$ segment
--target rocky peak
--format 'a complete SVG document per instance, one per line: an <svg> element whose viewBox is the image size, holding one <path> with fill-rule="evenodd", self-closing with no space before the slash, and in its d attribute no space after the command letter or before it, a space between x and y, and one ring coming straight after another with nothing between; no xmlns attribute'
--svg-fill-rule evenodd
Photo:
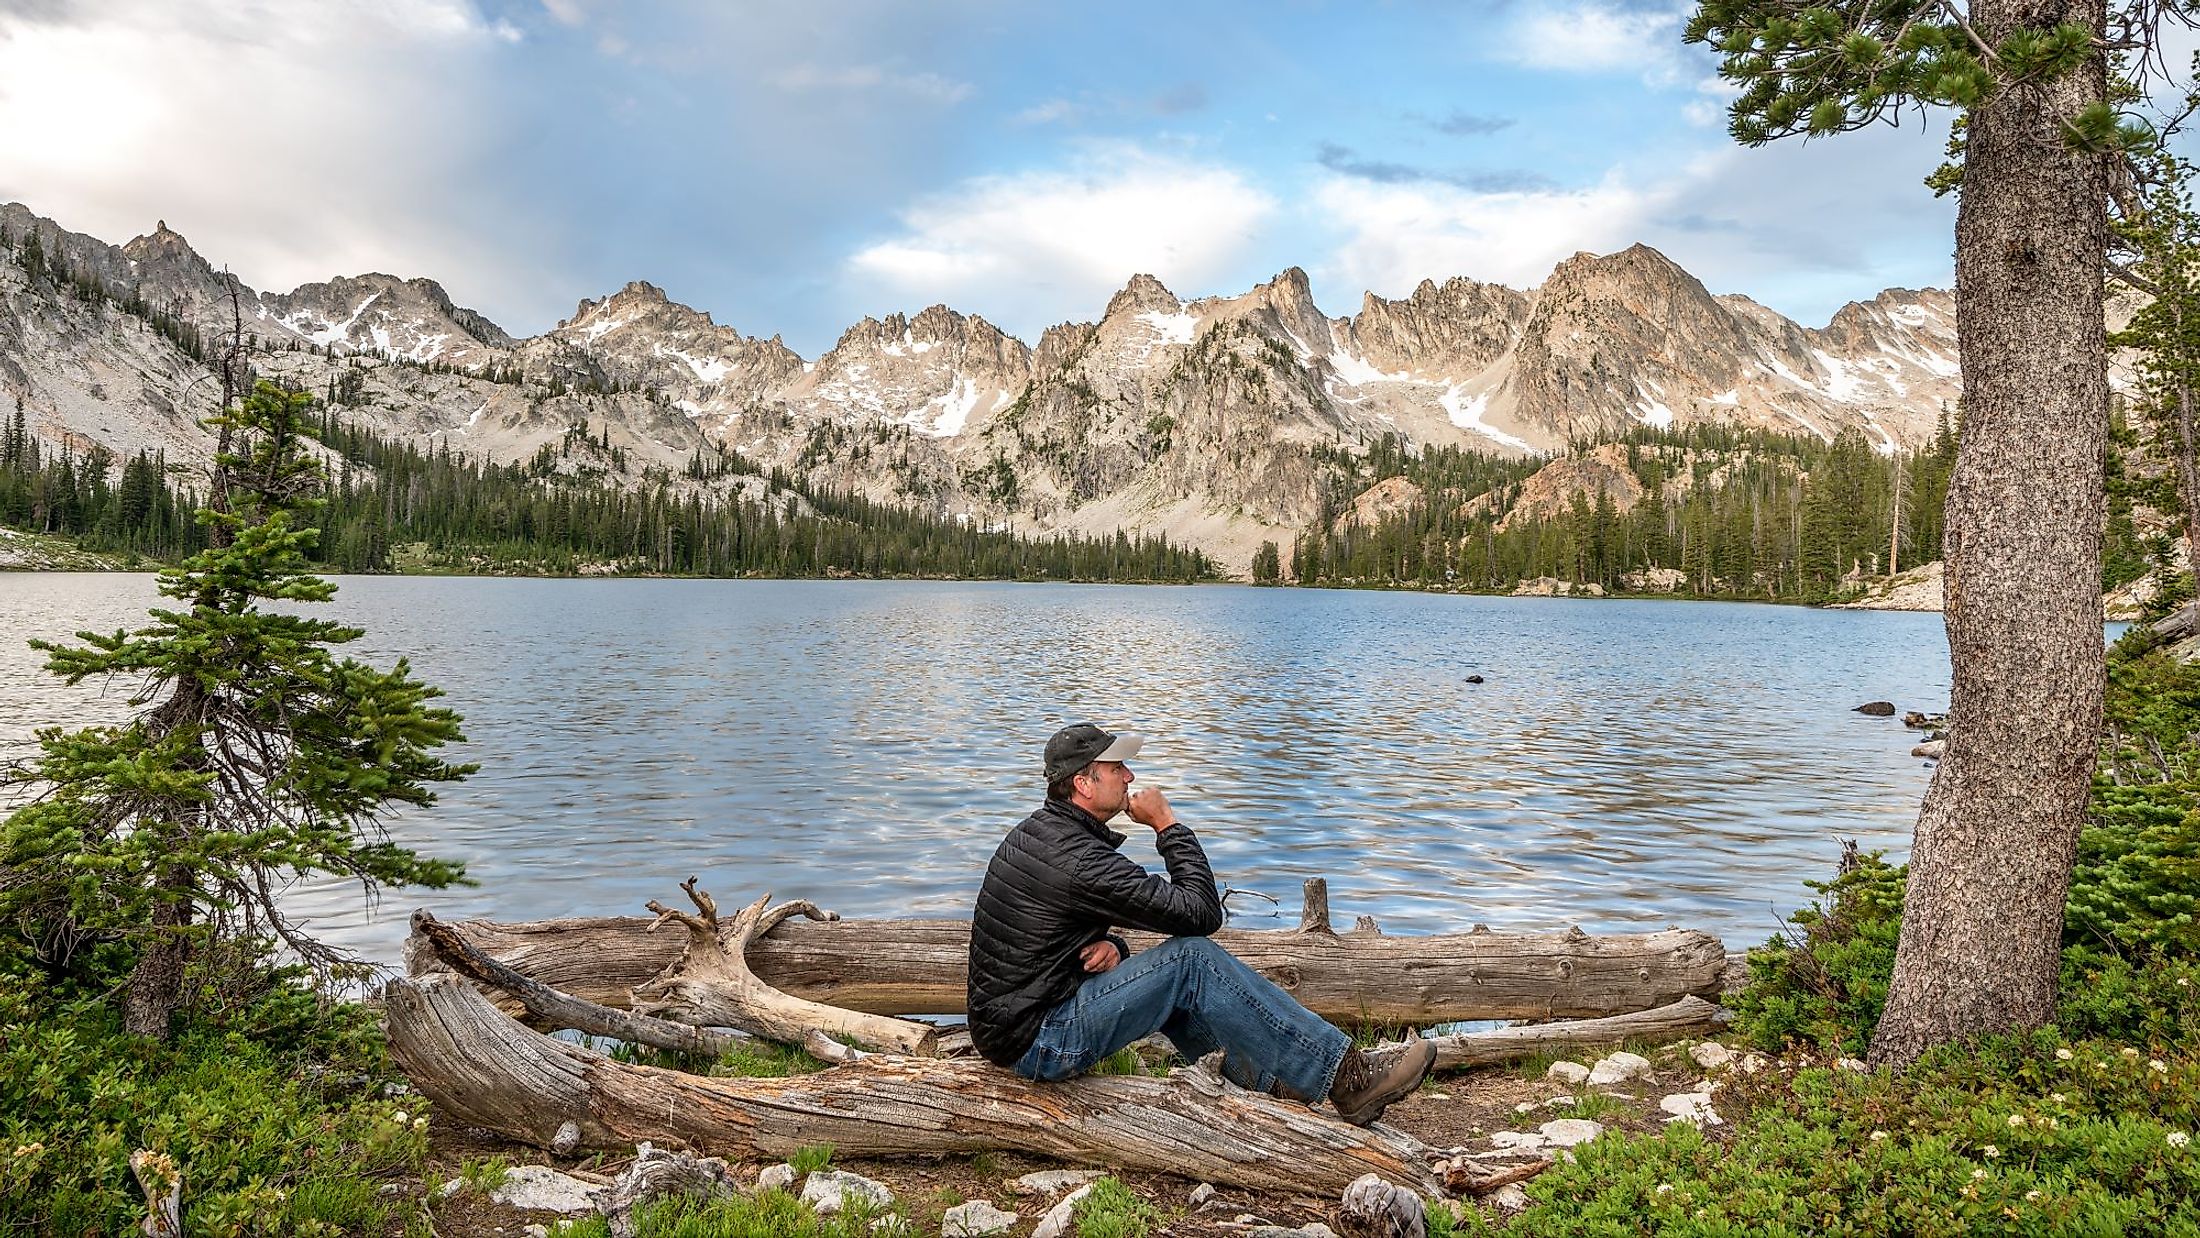
<svg viewBox="0 0 2200 1238"><path fill-rule="evenodd" d="M1104 320L1146 312L1175 313L1181 311L1183 303L1153 275L1140 273L1132 276L1124 288L1112 297L1103 314Z"/></svg>

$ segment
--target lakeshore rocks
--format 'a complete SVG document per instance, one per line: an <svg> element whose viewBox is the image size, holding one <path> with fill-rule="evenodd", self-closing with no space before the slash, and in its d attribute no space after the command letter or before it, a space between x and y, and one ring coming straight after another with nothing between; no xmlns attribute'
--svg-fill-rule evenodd
<svg viewBox="0 0 2200 1238"><path fill-rule="evenodd" d="M1691 1047L1689 1051L1690 1058L1700 1067L1706 1070L1715 1070L1729 1065L1735 1060L1735 1053L1716 1041L1705 1041Z"/></svg>
<svg viewBox="0 0 2200 1238"><path fill-rule="evenodd" d="M1021 1194L1054 1195L1066 1190L1093 1182L1105 1175L1099 1170L1048 1170L1023 1175L1009 1182L1009 1190Z"/></svg>
<svg viewBox="0 0 2200 1238"><path fill-rule="evenodd" d="M1896 709L1892 702L1884 701L1873 701L1855 707L1854 712L1875 717L1891 717L1895 715Z"/></svg>
<svg viewBox="0 0 2200 1238"><path fill-rule="evenodd" d="M1075 1205L1094 1189L1091 1183L1077 1188L1052 1207L1034 1228L1031 1238L1063 1238L1070 1233Z"/></svg>
<svg viewBox="0 0 2200 1238"><path fill-rule="evenodd" d="M1542 1139L1548 1146L1556 1148L1570 1148L1589 1141L1601 1135L1606 1130L1602 1124L1588 1119L1566 1118L1544 1123L1539 1129Z"/></svg>
<svg viewBox="0 0 2200 1238"><path fill-rule="evenodd" d="M791 1164L782 1163L766 1167L759 1172L755 1188L760 1192L770 1190L791 1191L797 1175Z"/></svg>
<svg viewBox="0 0 2200 1238"><path fill-rule="evenodd" d="M1599 1060L1590 1071L1586 1081L1589 1086L1604 1087L1649 1075L1652 1069L1651 1063L1640 1055L1621 1050Z"/></svg>
<svg viewBox="0 0 2200 1238"><path fill-rule="evenodd" d="M1577 1085L1584 1083L1589 1079L1591 1072L1589 1066L1570 1061L1552 1062L1546 1072L1546 1077Z"/></svg>
<svg viewBox="0 0 2200 1238"><path fill-rule="evenodd" d="M1660 1109L1669 1115L1668 1122L1685 1122L1698 1127L1709 1125L1723 1125L1723 1120L1712 1109L1710 1093L1706 1092L1689 1092L1664 1096L1660 1102Z"/></svg>
<svg viewBox="0 0 2200 1238"><path fill-rule="evenodd" d="M891 1203L892 1194L883 1184L863 1176L843 1171L821 1170L808 1175L799 1198L821 1215L835 1214L847 1207L852 1200L880 1209Z"/></svg>
<svg viewBox="0 0 2200 1238"><path fill-rule="evenodd" d="M507 1169L504 1181L490 1191L491 1202L521 1209L569 1214L590 1213L596 1211L591 1197L594 1187L546 1166L524 1165Z"/></svg>
<svg viewBox="0 0 2200 1238"><path fill-rule="evenodd" d="M1568 597L1573 596L1605 597L1605 589L1598 583L1577 583L1546 576L1520 580L1511 592L1512 596Z"/></svg>
<svg viewBox="0 0 2200 1238"><path fill-rule="evenodd" d="M1621 586L1630 592L1649 593L1669 593L1678 592L1686 586L1688 579L1686 573L1674 568L1652 567L1623 574L1620 578Z"/></svg>
<svg viewBox="0 0 2200 1238"><path fill-rule="evenodd" d="M1931 760L1939 760L1944 758L1947 742L1943 739L1924 742L1914 746L1909 754L1913 757Z"/></svg>

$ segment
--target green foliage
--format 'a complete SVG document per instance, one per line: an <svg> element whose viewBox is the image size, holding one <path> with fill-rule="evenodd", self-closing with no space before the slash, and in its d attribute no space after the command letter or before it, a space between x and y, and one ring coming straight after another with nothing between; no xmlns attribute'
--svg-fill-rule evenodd
<svg viewBox="0 0 2200 1238"><path fill-rule="evenodd" d="M854 1203L839 1213L822 1217L784 1191L764 1191L753 1197L737 1196L705 1201L677 1195L641 1204L632 1215L637 1238L867 1238L887 1232L882 1214ZM609 1238L610 1231L604 1217L590 1216L561 1231L568 1238Z"/></svg>
<svg viewBox="0 0 2200 1238"><path fill-rule="evenodd" d="M364 884L444 886L462 878L459 864L422 858L386 840L376 822L393 807L433 804L432 784L464 777L474 769L439 760L433 750L462 738L456 713L430 703L441 693L413 679L403 659L387 672L331 652L363 634L336 621L261 609L261 602L325 603L336 589L307 571L321 471L304 446L308 397L264 383L220 419L217 489L227 500L201 513L212 544L159 576L159 591L180 607L152 610L153 624L136 632L79 633L79 646L33 641L65 683L125 678L143 712L121 726L40 730L38 757L1 777L36 796L0 825L0 924L53 969L76 970L102 945L135 950L264 941L271 933L306 962L325 970L348 960L291 925L270 892L296 876L334 873Z"/></svg>
<svg viewBox="0 0 2200 1238"><path fill-rule="evenodd" d="M1837 1047L1848 1054L1862 1054L1884 1006L1899 930L1906 869L1889 866L1874 852L1831 881L1805 883L1825 897L1793 915L1795 935L1781 936L1749 954L1750 984L1731 1001L1737 1033L1761 1048L1777 1052L1791 1040Z"/></svg>
<svg viewBox="0 0 2200 1238"><path fill-rule="evenodd" d="M1267 584L1279 583L1281 577L1280 547L1274 541L1263 541L1251 560L1250 571L1254 583Z"/></svg>
<svg viewBox="0 0 2200 1238"><path fill-rule="evenodd" d="M378 1182L419 1172L427 1150L419 1101L384 1099L383 1087L393 1081L371 1013L354 1005L328 1008L281 973L262 976L268 987L251 1003L188 1022L167 1045L126 1036L101 993L42 978L20 954L0 953L0 1235L65 1235L134 1233L144 1207L126 1165L132 1149L149 1148L170 1155L182 1173L192 1233L352 1234L378 1231L384 1218L411 1205L382 1205Z"/></svg>
<svg viewBox="0 0 2200 1238"><path fill-rule="evenodd" d="M1791 1087L1769 1093L1729 1137L1715 1140L1682 1123L1650 1138L1608 1133L1526 1186L1536 1204L1504 1231L1511 1234L1880 1235L2190 1233L2200 1226L2200 1150L2189 1143L2200 1116L2200 1059L2185 1053L2151 1054L2114 1041L2064 1039L2051 1031L1930 1054L1903 1076L1806 1069ZM1493 1232L1488 1222L1471 1216L1456 1233Z"/></svg>
<svg viewBox="0 0 2200 1238"><path fill-rule="evenodd" d="M788 1156L787 1162L795 1171L798 1176L804 1176L825 1169L829 1164L835 1149L830 1142L800 1147Z"/></svg>
<svg viewBox="0 0 2200 1238"><path fill-rule="evenodd" d="M1134 1194L1116 1177L1104 1177L1095 1181L1088 1192L1071 1210L1078 1238L1146 1238L1163 1219L1157 1209Z"/></svg>
<svg viewBox="0 0 2200 1238"><path fill-rule="evenodd" d="M508 1155L498 1154L481 1158L468 1157L461 1163L458 1179L466 1189L478 1195L486 1196L504 1184L512 1165Z"/></svg>

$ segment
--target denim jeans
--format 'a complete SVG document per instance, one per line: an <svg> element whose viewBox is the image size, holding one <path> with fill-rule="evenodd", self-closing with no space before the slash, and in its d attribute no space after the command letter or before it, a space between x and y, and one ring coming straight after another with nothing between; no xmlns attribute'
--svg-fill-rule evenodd
<svg viewBox="0 0 2200 1238"><path fill-rule="evenodd" d="M1076 992L1046 1014L1033 1044L1014 1069L1027 1080L1056 1081L1080 1075L1120 1048L1157 1031L1166 1036L1182 1057L1192 1062L1219 1048L1227 1051L1222 1073L1233 1082L1252 1091L1268 1091L1279 1083L1304 1099L1324 1099L1350 1041L1347 1036L1206 937L1174 937L1084 981Z"/></svg>

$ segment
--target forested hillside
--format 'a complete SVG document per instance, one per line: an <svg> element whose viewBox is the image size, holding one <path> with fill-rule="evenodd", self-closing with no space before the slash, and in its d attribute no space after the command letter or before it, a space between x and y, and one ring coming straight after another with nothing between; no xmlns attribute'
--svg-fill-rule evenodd
<svg viewBox="0 0 2200 1238"><path fill-rule="evenodd" d="M559 574L625 572L730 576L914 575L1012 579L1190 581L1215 574L1202 553L1150 537L1030 539L924 516L909 509L806 490L781 473L761 474L732 452L697 453L681 478L662 473L641 489L621 489L604 481L614 450L581 425L525 463L496 465L444 450L428 452L358 429L323 406L315 432L333 459L316 561L336 572L378 572L398 569ZM29 531L72 535L87 549L171 561L204 548L193 479L154 453L140 453L119 464L104 448L50 450L29 434L19 405L0 430L0 524Z"/></svg>

